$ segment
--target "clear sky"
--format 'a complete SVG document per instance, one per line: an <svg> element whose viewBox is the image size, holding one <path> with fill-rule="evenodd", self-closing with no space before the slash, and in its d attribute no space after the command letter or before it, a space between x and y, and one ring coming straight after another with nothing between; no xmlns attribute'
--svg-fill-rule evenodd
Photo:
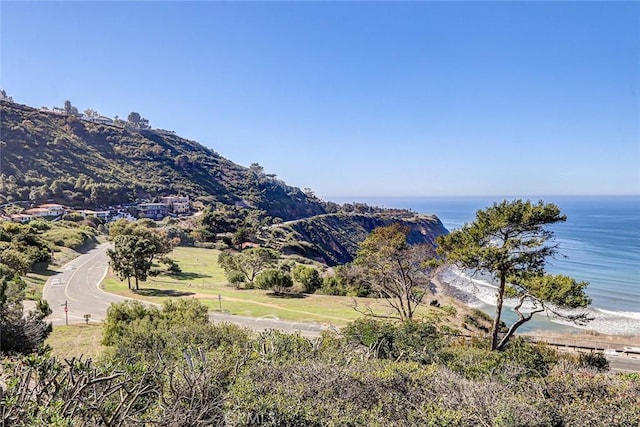
<svg viewBox="0 0 640 427"><path fill-rule="evenodd" d="M19 103L35 106L62 106L67 99L82 111L89 107L111 117L137 111L154 126L175 131L244 166L256 162L291 185L312 188L320 197L343 196L551 195L584 194L640 194L640 2L613 2L330 2L14 2L0 1L1 37L0 86Z"/></svg>

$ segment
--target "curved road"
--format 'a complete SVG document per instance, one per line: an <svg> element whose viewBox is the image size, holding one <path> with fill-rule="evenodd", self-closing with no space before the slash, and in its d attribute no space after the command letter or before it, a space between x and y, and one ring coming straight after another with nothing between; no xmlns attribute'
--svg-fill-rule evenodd
<svg viewBox="0 0 640 427"><path fill-rule="evenodd" d="M111 303L126 301L128 298L108 293L99 288L108 270L108 259L106 253L109 244L102 244L65 265L62 270L48 279L43 289L43 299L47 300L53 312L48 319L55 325L65 325L65 315L64 306L66 301L68 305L68 324L85 322L84 314L91 314L90 322L102 322L105 318L107 309ZM209 315L213 322L229 322L258 331L277 329L286 332L299 332L302 336L313 337L319 336L320 332L330 326L313 323L306 323L282 321L276 318L254 318L218 313L213 313Z"/></svg>
<svg viewBox="0 0 640 427"><path fill-rule="evenodd" d="M65 319L64 305L66 300L68 306L68 323L80 323L85 322L84 314L91 314L90 322L100 322L104 320L108 306L112 303L125 301L127 298L107 293L100 289L99 285L106 275L108 268L108 259L106 253L109 244L102 244L64 265L62 270L48 279L43 290L43 299L47 300L52 310L49 320L55 325L65 325Z"/></svg>

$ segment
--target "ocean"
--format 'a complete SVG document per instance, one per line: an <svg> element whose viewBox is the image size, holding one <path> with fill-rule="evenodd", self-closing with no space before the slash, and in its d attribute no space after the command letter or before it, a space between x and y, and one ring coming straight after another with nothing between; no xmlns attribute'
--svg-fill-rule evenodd
<svg viewBox="0 0 640 427"><path fill-rule="evenodd" d="M594 319L582 328L609 334L640 335L640 196L579 196L573 197L546 196L544 197L527 197L534 202L540 200L555 203L567 217L567 221L553 226L561 256L549 260L547 271L554 274L564 274L581 281L588 281L587 293L593 300L588 312ZM452 230L474 220L476 211L511 197L449 197L395 198L332 198L331 200L340 203L361 202L382 207L410 209L414 212L436 214L448 230ZM471 277L459 271L449 271L444 277L470 304L491 314L495 304L495 287L491 282L478 277ZM535 315L534 319L521 327L520 331L542 330L571 331L574 325L542 315ZM508 324L516 315L507 308L515 302L509 301L504 314Z"/></svg>

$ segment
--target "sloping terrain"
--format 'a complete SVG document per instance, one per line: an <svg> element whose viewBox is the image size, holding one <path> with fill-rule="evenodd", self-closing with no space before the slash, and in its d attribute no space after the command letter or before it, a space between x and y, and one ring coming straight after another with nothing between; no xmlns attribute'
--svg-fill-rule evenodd
<svg viewBox="0 0 640 427"><path fill-rule="evenodd" d="M118 126L92 123L73 116L44 111L18 104L1 101L0 109L0 203L28 200L38 203L53 201L72 206L99 207L130 202L139 199L153 199L164 195L181 194L207 202L220 202L265 210L268 215L288 220L313 216L324 212L324 207L319 201L310 198L301 190L264 173L260 167L249 168L238 165L196 142L181 138L170 132L157 130L133 130Z"/></svg>

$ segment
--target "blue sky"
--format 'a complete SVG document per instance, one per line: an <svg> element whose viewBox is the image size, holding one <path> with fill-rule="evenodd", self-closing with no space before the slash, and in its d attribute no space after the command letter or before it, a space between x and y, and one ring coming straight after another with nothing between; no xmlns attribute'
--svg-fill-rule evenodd
<svg viewBox="0 0 640 427"><path fill-rule="evenodd" d="M19 103L35 106L60 106L68 99L81 110L92 108L110 117L135 111L149 119L152 126L175 130L178 134L193 139L244 166L256 162L291 185L311 188L320 196L398 196L640 194L640 3L596 2L409 2L405 3L365 2L258 3L210 2L1 2L0 7L0 86Z"/></svg>

